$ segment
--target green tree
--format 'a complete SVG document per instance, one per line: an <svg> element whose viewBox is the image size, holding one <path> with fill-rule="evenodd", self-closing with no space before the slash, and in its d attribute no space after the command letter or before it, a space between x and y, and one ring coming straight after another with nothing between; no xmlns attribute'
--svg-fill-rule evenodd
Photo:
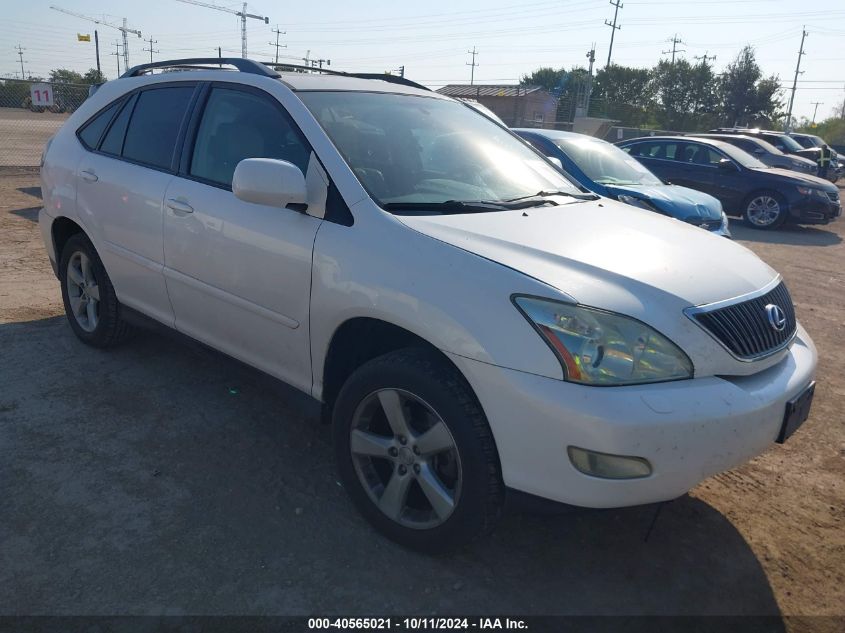
<svg viewBox="0 0 845 633"><path fill-rule="evenodd" d="M61 68L50 71L49 81L54 83L69 84L79 84L83 83L83 77L79 72L67 69Z"/></svg>
<svg viewBox="0 0 845 633"><path fill-rule="evenodd" d="M596 72L592 93L591 115L600 116L617 120L628 126L645 126L654 119L656 92L652 69L644 68L635 68L613 64Z"/></svg>
<svg viewBox="0 0 845 633"><path fill-rule="evenodd" d="M657 113L658 124L665 129L681 131L692 131L704 126L706 120L712 120L716 102L710 95L714 81L714 77L711 66L705 64L691 65L686 59L678 59L673 63L664 60L660 62L654 70L654 81L660 107Z"/></svg>
<svg viewBox="0 0 845 633"><path fill-rule="evenodd" d="M719 106L722 122L731 125L769 125L781 116L779 111L783 104L778 95L779 78L776 76L764 77L756 59L754 48L748 44L740 51L735 60L728 65L721 77L718 88Z"/></svg>
<svg viewBox="0 0 845 633"><path fill-rule="evenodd" d="M102 72L94 68L90 68L82 77L82 84L97 84L102 83L106 81L105 77Z"/></svg>

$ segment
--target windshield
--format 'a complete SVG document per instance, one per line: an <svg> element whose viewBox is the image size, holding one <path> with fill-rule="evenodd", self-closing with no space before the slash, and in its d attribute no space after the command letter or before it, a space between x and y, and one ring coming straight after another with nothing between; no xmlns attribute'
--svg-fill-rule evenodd
<svg viewBox="0 0 845 633"><path fill-rule="evenodd" d="M663 183L638 161L619 148L609 143L588 137L580 138L568 138L549 139L556 145L581 169L588 178L597 183L611 185L659 185Z"/></svg>
<svg viewBox="0 0 845 633"><path fill-rule="evenodd" d="M552 166L507 131L475 111L456 101L420 96L382 93L313 91L298 95L319 122L361 183L380 206L388 205L395 209L418 204L433 205L446 203L484 201L503 201L533 196L541 192L564 191L580 195L580 190Z"/></svg>
<svg viewBox="0 0 845 633"><path fill-rule="evenodd" d="M727 155L732 159L747 168L760 169L768 169L768 166L760 161L752 155L745 151L728 143L720 143L718 149Z"/></svg>
<svg viewBox="0 0 845 633"><path fill-rule="evenodd" d="M802 146L791 137L786 135L778 135L775 137L783 143L783 144L790 152L795 151L799 151L803 149Z"/></svg>

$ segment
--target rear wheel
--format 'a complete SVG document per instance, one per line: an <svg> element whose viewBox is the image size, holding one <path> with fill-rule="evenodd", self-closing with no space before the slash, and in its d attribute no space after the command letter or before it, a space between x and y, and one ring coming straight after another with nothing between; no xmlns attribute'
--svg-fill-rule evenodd
<svg viewBox="0 0 845 633"><path fill-rule="evenodd" d="M113 287L102 263L92 243L83 233L77 233L69 238L63 249L59 268L63 302L68 320L76 336L85 343L97 347L107 347L117 344L131 334L131 328L120 316L120 306Z"/></svg>
<svg viewBox="0 0 845 633"><path fill-rule="evenodd" d="M484 414L463 377L445 360L424 349L406 349L391 353L366 363L350 377L339 393L334 409L333 418L336 459L342 481L359 510L379 531L400 544L423 551L433 552L450 550L492 530L501 513L503 489L498 458L492 436Z"/></svg>
<svg viewBox="0 0 845 633"><path fill-rule="evenodd" d="M772 192L757 192L748 197L745 203L744 218L752 227L762 229L773 229L782 225L786 219L787 213L786 203L780 194Z"/></svg>

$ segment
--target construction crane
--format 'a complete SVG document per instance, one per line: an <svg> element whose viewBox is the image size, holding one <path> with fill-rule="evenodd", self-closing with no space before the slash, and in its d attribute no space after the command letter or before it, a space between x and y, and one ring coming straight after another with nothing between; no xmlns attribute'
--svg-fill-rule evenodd
<svg viewBox="0 0 845 633"><path fill-rule="evenodd" d="M85 15L68 10L55 6L50 6L51 9L82 19L120 30L122 34L122 52L125 68L129 69L128 54L128 42L127 33L136 34L138 38L142 37L141 31L127 28L127 18L122 18L122 25L115 24L102 19L93 18Z"/></svg>
<svg viewBox="0 0 845 633"><path fill-rule="evenodd" d="M247 32L246 19L250 18L262 20L265 24L269 24L269 17L247 13L247 3L243 1L242 10L240 11L217 5L196 0L177 0L185 3L214 9L236 15L241 18L242 57L247 59Z"/></svg>

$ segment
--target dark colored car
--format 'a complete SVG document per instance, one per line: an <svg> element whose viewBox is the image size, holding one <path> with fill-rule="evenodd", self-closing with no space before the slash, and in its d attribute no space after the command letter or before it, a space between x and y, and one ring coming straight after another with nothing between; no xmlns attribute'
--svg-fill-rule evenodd
<svg viewBox="0 0 845 633"><path fill-rule="evenodd" d="M818 165L811 160L800 156L786 154L762 138L737 134L711 134L690 134L690 137L711 138L731 144L754 156L769 167L786 169L812 175L817 175Z"/></svg>
<svg viewBox="0 0 845 633"><path fill-rule="evenodd" d="M834 185L820 178L791 171L769 168L750 154L730 144L714 139L673 136L659 137L655 136L623 141L618 145L664 180L703 191L720 199L728 215L741 215L752 227L768 229L775 228L787 221L806 224L826 224L841 214L839 191Z"/></svg>
<svg viewBox="0 0 845 633"><path fill-rule="evenodd" d="M820 149L816 147L805 148L787 134L783 132L763 130L756 128L719 128L708 131L709 133L730 134L736 134L759 138L771 144L784 153L806 158L818 164Z"/></svg>
<svg viewBox="0 0 845 633"><path fill-rule="evenodd" d="M845 174L845 165L841 156L820 137L816 135L801 133L796 133L792 132L789 136L806 149L817 148L828 148L831 153L831 160L828 169L827 179L834 183Z"/></svg>
<svg viewBox="0 0 845 633"><path fill-rule="evenodd" d="M527 128L511 130L527 141L544 155L560 161L562 169L586 189L607 197L641 208L657 212L700 227L723 236L730 237L727 218L719 201L712 196L693 189L664 183L639 162L614 145L603 140L582 134L553 130Z"/></svg>

